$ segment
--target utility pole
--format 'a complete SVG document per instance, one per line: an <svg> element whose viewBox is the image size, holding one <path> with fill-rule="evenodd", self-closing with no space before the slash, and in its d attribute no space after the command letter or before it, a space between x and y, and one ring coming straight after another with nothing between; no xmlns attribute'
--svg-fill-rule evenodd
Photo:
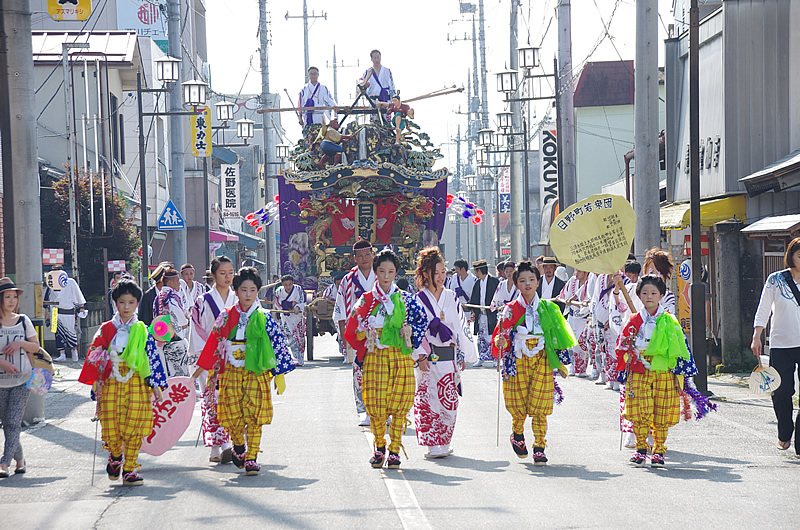
<svg viewBox="0 0 800 530"><path fill-rule="evenodd" d="M577 180L575 156L575 137L571 40L571 7L570 0L561 0L557 10L559 35L558 40L558 51L560 67L558 71L560 93L556 96L560 99L561 136L560 141L560 147L562 152L561 161L563 168L563 190L560 190L560 195L564 200L561 210L577 202Z"/></svg>
<svg viewBox="0 0 800 530"><path fill-rule="evenodd" d="M89 43L62 43L62 62L64 78L64 87L66 118L67 164L67 169L69 181L69 193L68 197L69 203L70 246L72 277L79 283L78 270L77 225L78 221L76 193L77 193L77 156L73 157L73 153L76 153L75 132L71 129L74 122L73 110L74 112L71 77L69 62L69 50L75 48L89 48Z"/></svg>
<svg viewBox="0 0 800 530"><path fill-rule="evenodd" d="M523 190L522 179L522 161L520 152L512 152L510 155L511 159L510 170L510 225L511 259L517 264L522 260L523 252L522 197L527 190ZM520 0L511 0L510 27L510 70L518 70L518 43L517 39L518 13L520 5ZM512 124L513 130L518 131L522 130L520 103L511 101L509 110L512 114Z"/></svg>
<svg viewBox="0 0 800 530"><path fill-rule="evenodd" d="M689 52L689 102L690 170L690 212L691 234L691 268L692 280L690 292L691 324L691 345L698 371L695 377L695 383L699 391L708 395L707 380L707 368L705 331L705 288L702 282L700 194L699 117L699 21L698 0L691 0L690 9ZM655 187L658 191L658 173L656 169ZM637 246L636 249L639 253L645 249ZM659 203L655 202L655 207L658 212ZM655 215L656 222L660 216ZM656 155L655 164L659 160Z"/></svg>
<svg viewBox="0 0 800 530"><path fill-rule="evenodd" d="M170 197L178 210L185 219L187 214L186 206L184 170L185 166L184 147L184 117L180 115L170 115L170 139L172 174L171 189ZM168 0L167 7L168 13L168 51L170 56L182 60L181 31L181 5L179 0ZM187 262L187 231L186 228L173 231L173 263L177 266ZM183 112L182 88L183 66L179 70L179 78L173 85L170 95L170 112ZM149 275L149 270L143 270L143 283ZM143 246L143 253L148 252L148 248ZM146 234L148 242L150 234Z"/></svg>
<svg viewBox="0 0 800 530"><path fill-rule="evenodd" d="M305 82L308 83L309 56L308 33L308 19L320 18L327 19L327 14L323 11L321 15L316 15L312 10L312 15L308 15L307 4L307 0L303 0L303 12L302 16L296 15L290 16L288 10L285 16L285 20L289 20L291 18L303 18L304 42L304 62L305 68L304 72Z"/></svg>
<svg viewBox="0 0 800 530"><path fill-rule="evenodd" d="M486 47L484 23L485 22L484 13L484 0L479 0L479 42L481 71L481 94L482 94L480 106L481 112L481 128L489 128L488 109L488 104L487 85L486 74L487 70L486 65Z"/></svg>
<svg viewBox="0 0 800 530"><path fill-rule="evenodd" d="M357 61L356 65L346 65L342 59L342 63L337 65L336 48L334 44L333 49L333 62L332 67L333 71L334 93L334 99L337 103L339 101L338 96L338 75L337 70L339 67L344 68L359 67L361 62ZM326 60L326 66L331 66L328 65Z"/></svg>
<svg viewBox="0 0 800 530"><path fill-rule="evenodd" d="M643 257L648 248L660 246L658 134L658 33L658 0L637 0L636 5L636 42L634 79L635 85L634 132L634 142L635 170L633 204L637 217L634 241L634 252L639 257Z"/></svg>
<svg viewBox="0 0 800 530"><path fill-rule="evenodd" d="M261 84L261 108L271 108L271 99L269 93L269 75L267 19L266 0L259 0L259 29ZM264 173L264 181L266 200L268 203L274 195L271 176L272 161L274 150L272 121L269 113L261 113L262 124ZM268 281L273 271L280 271L275 255L275 227L271 225L266 227L265 233L265 268ZM306 76L308 68L307 37L306 38Z"/></svg>
<svg viewBox="0 0 800 530"><path fill-rule="evenodd" d="M5 0L2 31L5 35L5 52L7 56L7 70L8 102L11 111L9 131L11 151L5 155L11 158L11 193L13 197L13 224L14 228L16 285L24 291L20 297L20 311L33 316L37 314L35 285L42 283L42 249L39 236L41 229L38 171L35 124L34 77L31 30L31 11L30 0Z"/></svg>
<svg viewBox="0 0 800 530"><path fill-rule="evenodd" d="M455 187L456 191L460 191L461 179L461 144L462 140L460 132L461 128L460 124L458 124L456 142L456 157L457 161L455 177ZM458 219L455 224L456 226L456 251L457 259L461 259L463 257L461 243L461 219Z"/></svg>

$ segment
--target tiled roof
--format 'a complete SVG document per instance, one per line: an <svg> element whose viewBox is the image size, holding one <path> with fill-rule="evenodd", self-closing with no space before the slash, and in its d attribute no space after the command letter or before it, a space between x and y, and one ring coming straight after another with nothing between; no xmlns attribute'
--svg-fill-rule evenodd
<svg viewBox="0 0 800 530"><path fill-rule="evenodd" d="M574 107L580 107L626 105L632 105L634 101L634 61L606 61L604 62L588 62L583 68L574 92Z"/></svg>

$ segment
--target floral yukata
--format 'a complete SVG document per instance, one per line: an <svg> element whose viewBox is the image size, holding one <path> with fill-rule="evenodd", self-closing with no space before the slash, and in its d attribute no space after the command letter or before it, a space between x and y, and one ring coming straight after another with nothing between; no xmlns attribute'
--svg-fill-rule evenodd
<svg viewBox="0 0 800 530"><path fill-rule="evenodd" d="M197 299L191 311L191 316L193 324L190 344L194 350L200 353L210 337L214 325L221 312L224 308L233 306L237 300L235 292L230 286L227 295L224 301L216 288L204 294ZM219 397L218 385L219 375L217 371L212 370L208 372L206 383L201 385L203 401L201 406L203 418L202 427L204 445L207 447L222 446L230 442L230 437L227 432L219 423L217 416L217 409Z"/></svg>
<svg viewBox="0 0 800 530"><path fill-rule="evenodd" d="M632 315L622 331L616 345L617 367L623 377L627 375L624 417L633 423L637 453L645 454L651 449L646 439L652 426L654 442L653 452L663 457L667 448L665 444L669 427L676 425L680 418L680 402L684 387L684 376L697 375L697 369L691 354L687 348L684 334L676 318L660 305L653 316L645 309Z"/></svg>
<svg viewBox="0 0 800 530"><path fill-rule="evenodd" d="M246 453L233 455L255 465L260 445L262 426L271 423L273 414L270 384L274 380L280 394L284 388L283 375L295 368L284 336L279 325L272 316L255 303L246 312L237 304L220 312L197 364L207 371L219 371L219 388L218 421L230 434L236 454L236 447L245 447L246 436Z"/></svg>
<svg viewBox="0 0 800 530"><path fill-rule="evenodd" d="M499 358L503 377L503 393L506 407L512 416L513 435L521 436L524 431L524 423L527 417L531 417L531 424L535 439L534 447L544 449L546 445L547 417L552 413L554 398L559 391L555 382L555 370L563 369L563 364L569 362L565 350L577 344L575 337L556 304L547 300L540 300L537 294L527 305L521 295L505 307L492 341L492 352L495 358ZM500 349L499 344L503 343L501 336L505 339L505 347Z"/></svg>
<svg viewBox="0 0 800 530"><path fill-rule="evenodd" d="M140 467L137 460L143 437L151 433L154 420L150 397L151 387L167 388L166 374L153 337L148 334L146 326L134 314L126 324L117 312L112 319L103 323L95 334L78 380L86 385L92 385L102 428L102 438L109 449L109 463L111 468L118 470L121 462L123 474L131 473Z"/></svg>
<svg viewBox="0 0 800 530"><path fill-rule="evenodd" d="M283 286L277 288L275 292L274 308L286 311L291 311L296 308L301 312L297 314L280 314L280 319L284 334L286 338L294 359L295 364L302 366L304 363L307 329L306 328L306 319L304 314L305 306L305 294L302 288L293 284L292 288L288 293Z"/></svg>
<svg viewBox="0 0 800 530"><path fill-rule="evenodd" d="M384 294L377 282L371 291L364 292L347 320L345 339L356 352L356 362L363 365L363 397L366 411L370 418L375 447L381 450L385 447L386 420L391 416L392 420L389 430L390 440L389 451L396 454L401 446L401 438L406 426L406 417L413 404L415 383L413 369L412 351L419 348L425 335L428 322L425 311L414 295L400 290L393 283L389 292ZM407 326L411 328L410 346L405 342L402 329Z"/></svg>
<svg viewBox="0 0 800 530"><path fill-rule="evenodd" d="M412 353L412 359L417 360L422 353L428 355L430 370L425 372L416 367L415 371L417 386L414 400L415 426L418 442L421 446L434 447L439 446L445 452L449 449L455 425L457 410L461 393L461 378L458 363L465 362L474 362L477 358L476 350L472 340L468 322L454 291L443 289L438 300L426 287L415 294L425 311L428 323L422 345Z"/></svg>

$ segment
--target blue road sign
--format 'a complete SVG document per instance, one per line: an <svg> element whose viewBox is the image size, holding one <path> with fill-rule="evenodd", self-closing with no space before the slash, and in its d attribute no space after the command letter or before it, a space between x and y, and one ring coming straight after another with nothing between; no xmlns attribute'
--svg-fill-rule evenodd
<svg viewBox="0 0 800 530"><path fill-rule="evenodd" d="M171 199L169 199L158 221L158 230L180 230L185 229L185 221Z"/></svg>

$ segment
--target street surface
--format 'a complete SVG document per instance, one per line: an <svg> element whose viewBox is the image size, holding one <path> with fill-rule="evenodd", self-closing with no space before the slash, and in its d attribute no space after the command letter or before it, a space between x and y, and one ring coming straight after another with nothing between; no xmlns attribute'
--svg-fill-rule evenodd
<svg viewBox="0 0 800 530"><path fill-rule="evenodd" d="M566 398L550 417L546 467L533 467L532 458L520 461L509 446L510 417L501 405L498 448L497 442L498 376L493 368L466 369L452 457L435 460L423 459L424 449L417 445L412 425L404 440L409 459L403 458L401 471L372 469L367 461L371 455L371 436L367 429L355 426L358 420L353 401L350 366L341 363L333 337L317 337L316 360L288 375L286 394L276 397L274 423L263 430L260 476L248 477L233 466L208 463L208 449L195 446L200 423L199 403L192 423L176 447L160 457L140 455L145 486L130 489L109 481L104 472L107 454L98 451L92 487L92 455L95 433L88 387L77 382L78 363L60 363L62 377L46 397L47 422L29 428L21 435L29 472L1 480L3 528L198 528L213 525L223 528L464 528L499 527L644 528L797 528L800 511L800 459L775 449L776 427L769 397L751 394L736 375L710 379L710 389L720 398L719 411L700 421L684 422L670 430L666 469L633 468L626 462L633 451L621 448L618 424L618 394L579 377L560 382ZM530 424L525 432L531 446Z"/></svg>

